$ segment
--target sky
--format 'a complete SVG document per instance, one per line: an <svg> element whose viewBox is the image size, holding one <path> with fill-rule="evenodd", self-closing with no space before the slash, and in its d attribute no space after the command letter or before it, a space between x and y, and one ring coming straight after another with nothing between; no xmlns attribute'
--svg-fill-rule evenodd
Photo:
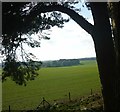
<svg viewBox="0 0 120 112"><path fill-rule="evenodd" d="M77 24L74 20L70 19L71 20L67 23L65 23L63 28L54 27L50 30L52 31L45 31L50 34L50 40L46 40L42 39L41 42L41 47L37 48L32 48L24 46L24 50L25 48L27 52L31 52L38 58L36 59L40 61L51 60L68 59L84 58L89 57L96 57L94 46L94 44L91 36ZM80 14L84 17L91 23L93 24L93 20L92 16L91 11L86 8L87 7L83 7L82 6L81 2L79 6L78 4L78 7L82 7L80 12L79 14ZM69 16L65 14L63 14L63 17L68 18ZM21 58L20 55L19 51L18 50L19 59ZM34 35L33 37L35 38L36 36ZM0 58L2 59L1 56Z"/></svg>
<svg viewBox="0 0 120 112"><path fill-rule="evenodd" d="M50 36L50 40L46 40L42 39L41 42L41 47L39 48L30 49L26 49L28 50L36 55L38 59L39 60L43 61L48 60L68 59L72 59L90 57L96 57L94 46L94 44L91 36L84 30L75 22L71 19L68 23L65 23L63 28L53 27L51 32L49 32ZM93 24L92 16L90 11L89 11L84 7L82 7L82 9L80 13L81 14L90 22ZM65 14L62 15L65 17L67 17L67 15Z"/></svg>

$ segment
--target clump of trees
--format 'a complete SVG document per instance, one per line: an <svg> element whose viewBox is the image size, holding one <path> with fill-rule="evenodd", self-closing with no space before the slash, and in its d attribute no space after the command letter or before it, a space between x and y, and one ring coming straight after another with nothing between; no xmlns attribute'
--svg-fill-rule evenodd
<svg viewBox="0 0 120 112"><path fill-rule="evenodd" d="M79 65L80 64L80 60L78 59L59 59L61 60L50 61L46 61L42 62L42 67L59 67L70 66Z"/></svg>
<svg viewBox="0 0 120 112"><path fill-rule="evenodd" d="M87 32L91 35L94 42L95 47L96 55L100 77L100 79L102 86L102 91L104 102L104 110L108 112L111 111L120 111L119 103L120 101L120 45L120 20L119 22L120 16L120 2L116 3L98 2L92 2L86 3L87 7L91 10L93 16L94 24L94 26L90 23L82 16L78 13L79 10L74 7L74 4L79 3L75 1L69 2L59 1L61 2L48 2L44 3L42 2L36 3L30 2L24 2L19 3L11 2L2 3L3 8L2 11L3 11L2 16L3 23L2 28L3 29L2 36L2 47L3 45L2 53L6 56L5 61L5 63L3 69L3 79L4 79L9 76L10 77L15 81L20 81L22 85L23 84L27 81L26 78L28 76L30 77L32 75L31 70L33 70L33 74L36 69L32 69L34 68L29 64L34 60L31 60L31 55L33 56L33 54L27 54L24 50L23 47L23 43L26 43L28 46L33 47L39 47L40 45L40 41L35 41L32 37L31 39L31 34L37 33L39 32L42 36L40 38L41 41L41 38L50 39L47 37L42 35L43 30L49 29L54 26L63 27L64 23L69 21L69 19L64 19L61 14L60 12L66 13L67 14L78 24ZM29 62L26 66L21 68L21 64L17 64L18 60L16 54L16 50L19 46L20 47L22 56L25 55L22 58ZM27 35L27 38L22 38L22 35ZM110 17L112 21L113 22L111 23L110 23ZM48 15L48 12L52 12L50 13Z"/></svg>

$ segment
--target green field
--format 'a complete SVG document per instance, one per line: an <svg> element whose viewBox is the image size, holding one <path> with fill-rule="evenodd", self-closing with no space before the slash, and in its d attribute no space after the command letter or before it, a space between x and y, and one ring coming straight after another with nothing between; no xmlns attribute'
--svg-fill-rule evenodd
<svg viewBox="0 0 120 112"><path fill-rule="evenodd" d="M3 100L2 104L3 110L8 110L9 104L11 107L11 109L18 110L23 110L27 109L28 110L36 108L41 101L44 96L47 101L51 102L55 100L62 99L68 99L68 95L69 91L71 94L71 98L75 98L86 95L90 94L91 89L94 91L92 92L100 91L100 83L99 78L96 61L81 61L82 64L77 66L65 67L59 67L43 68L39 71L39 75L36 79L36 80L28 82L26 87L24 86L19 86L9 79L5 82L2 85L2 95Z"/></svg>

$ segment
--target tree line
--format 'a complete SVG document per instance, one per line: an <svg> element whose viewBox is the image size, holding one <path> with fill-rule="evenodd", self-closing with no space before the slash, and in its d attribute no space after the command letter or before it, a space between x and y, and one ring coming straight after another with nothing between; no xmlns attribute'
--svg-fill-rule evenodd
<svg viewBox="0 0 120 112"><path fill-rule="evenodd" d="M79 65L80 64L80 60L78 59L59 59L61 60L48 61L43 61L42 63L42 67L59 67L70 66Z"/></svg>

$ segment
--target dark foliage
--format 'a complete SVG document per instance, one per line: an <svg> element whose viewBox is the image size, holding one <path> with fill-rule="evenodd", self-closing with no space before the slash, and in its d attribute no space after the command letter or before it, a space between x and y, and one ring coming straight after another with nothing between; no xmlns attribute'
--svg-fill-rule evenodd
<svg viewBox="0 0 120 112"><path fill-rule="evenodd" d="M34 63L35 56L31 53L26 53L26 51L24 49L23 44L27 44L29 46L33 48L38 47L40 47L40 41L42 38L45 39L49 39L48 35L44 35L43 32L43 30L49 30L51 27L56 26L62 28L64 23L69 21L69 19L64 19L61 14L61 13L55 11L48 14L48 13L36 13L39 9L39 12L40 12L41 9L39 8L46 5L56 4L58 3L45 3L39 2L41 3L27 2L3 2L2 5L2 51L2 55L6 56L5 57L3 66L3 70L2 77L3 81L6 80L6 77L11 77L16 83L21 85L24 84L26 85L26 81L28 80L35 79L30 77L35 77L39 74L37 74L36 70L39 70L41 63L36 65ZM21 63L20 60L17 55L17 51L18 47L20 49L22 61L25 63ZM36 40L30 35L38 33L39 33L38 40Z"/></svg>

